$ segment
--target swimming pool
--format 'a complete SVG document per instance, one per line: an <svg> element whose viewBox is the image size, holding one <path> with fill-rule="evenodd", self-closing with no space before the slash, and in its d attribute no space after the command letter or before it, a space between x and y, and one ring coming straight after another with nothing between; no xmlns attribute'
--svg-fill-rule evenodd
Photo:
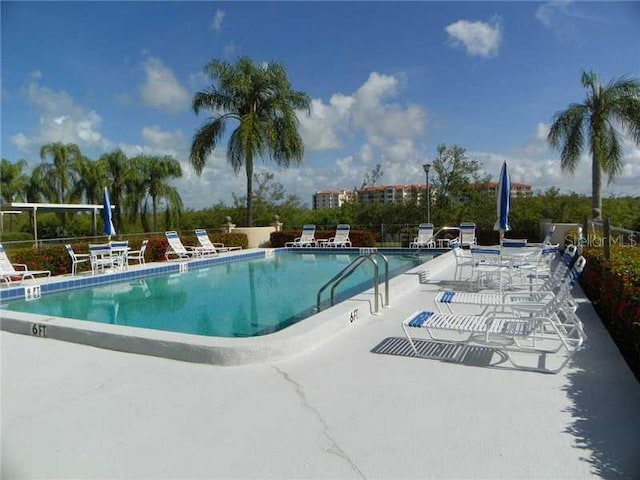
<svg viewBox="0 0 640 480"><path fill-rule="evenodd" d="M5 304L5 310L172 332L219 337L248 337L265 335L282 329L314 314L316 310L316 294L325 283L357 257L358 253L292 252L263 258L192 269L185 272L139 278L130 281L72 290L46 295L35 301L17 300ZM342 300L370 288L372 284L373 266L366 262L338 288L337 301ZM397 255L384 252L388 259L390 277L400 274L428 260L433 256ZM381 280L384 269L380 268Z"/></svg>

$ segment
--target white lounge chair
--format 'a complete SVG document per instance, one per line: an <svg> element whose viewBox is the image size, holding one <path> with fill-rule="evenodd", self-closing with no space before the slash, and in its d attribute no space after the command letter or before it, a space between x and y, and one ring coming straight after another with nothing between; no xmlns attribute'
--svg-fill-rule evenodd
<svg viewBox="0 0 640 480"><path fill-rule="evenodd" d="M172 256L176 259L188 259L202 256L203 252L202 247L195 247L191 246L185 247L181 241L177 232L173 231L166 231L165 235L168 242L168 246L165 252L165 257L168 261Z"/></svg>
<svg viewBox="0 0 640 480"><path fill-rule="evenodd" d="M346 224L337 225L335 236L328 239L324 245L330 247L351 247L351 242L349 238L350 230L350 225Z"/></svg>
<svg viewBox="0 0 640 480"><path fill-rule="evenodd" d="M300 237L295 238L293 242L286 242L285 245L287 247L315 247L317 244L315 237L316 226L311 224L303 226L302 232Z"/></svg>
<svg viewBox="0 0 640 480"><path fill-rule="evenodd" d="M228 252L242 249L242 246L225 246L224 243L218 242L211 242L211 241L205 229L196 229L195 233L200 245L202 253L206 255L211 254L215 255L221 252Z"/></svg>
<svg viewBox="0 0 640 480"><path fill-rule="evenodd" d="M534 315L522 317L502 315L494 312L484 315L453 314L419 310L403 321L402 328L416 356L422 356L417 348L414 340L418 338L417 333L413 336L412 332L424 332L427 340L452 345L478 345L491 348L505 361L509 361L515 368L550 373L556 373L561 370L586 339L582 324L573 310L564 308L559 297L554 297L547 305ZM559 365L553 368L545 366L546 362L559 352L562 356ZM523 354L534 354L533 364L522 364Z"/></svg>
<svg viewBox="0 0 640 480"><path fill-rule="evenodd" d="M433 236L434 232L433 224L429 223L424 223L419 225L418 233L414 240L409 244L409 248L435 248L435 241Z"/></svg>
<svg viewBox="0 0 640 480"><path fill-rule="evenodd" d="M11 286L11 283L17 281L21 285L25 280L30 279L34 281L36 280L36 276L41 277L49 277L52 273L47 270L29 270L26 264L11 263L2 245L0 243L0 281L4 281L7 286Z"/></svg>
<svg viewBox="0 0 640 480"><path fill-rule="evenodd" d="M471 222L462 222L459 227L459 235L458 240L461 246L469 246L469 247L477 245L476 234L476 227L475 223Z"/></svg>
<svg viewBox="0 0 640 480"><path fill-rule="evenodd" d="M72 263L72 277L77 273L77 265L83 263L88 263L90 260L90 254L86 253L87 254L75 253L75 252L71 244L66 244L65 247L71 259Z"/></svg>
<svg viewBox="0 0 640 480"><path fill-rule="evenodd" d="M127 263L131 261L137 261L139 265L145 264L145 254L147 246L149 241L148 239L144 239L139 250L129 250L126 257Z"/></svg>

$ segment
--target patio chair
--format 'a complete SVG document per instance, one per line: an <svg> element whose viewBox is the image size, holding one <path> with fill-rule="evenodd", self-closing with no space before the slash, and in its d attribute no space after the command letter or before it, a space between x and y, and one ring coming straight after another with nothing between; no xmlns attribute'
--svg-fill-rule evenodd
<svg viewBox="0 0 640 480"><path fill-rule="evenodd" d="M166 231L165 235L168 242L168 246L165 252L165 257L168 261L172 255L176 259L190 259L190 258L202 256L203 252L202 247L184 246L179 237L177 232L173 231Z"/></svg>
<svg viewBox="0 0 640 480"><path fill-rule="evenodd" d="M315 237L316 226L311 224L303 226L302 232L300 237L295 238L293 242L286 242L285 245L287 247L315 247L317 244Z"/></svg>
<svg viewBox="0 0 640 480"><path fill-rule="evenodd" d="M112 271L117 269L119 265L117 257L113 255L110 243L104 244L89 244L89 256L92 272L92 274L103 273L110 269Z"/></svg>
<svg viewBox="0 0 640 480"><path fill-rule="evenodd" d="M351 242L349 238L350 230L350 225L346 224L337 225L335 236L328 239L324 245L330 247L351 247Z"/></svg>
<svg viewBox="0 0 640 480"><path fill-rule="evenodd" d="M129 250L128 241L110 241L109 245L111 252L112 257L116 268L120 270L125 270L128 266L128 259L127 259Z"/></svg>
<svg viewBox="0 0 640 480"><path fill-rule="evenodd" d="M211 242L207 232L203 229L196 229L195 232L197 238L200 244L201 250L203 255L210 254L216 255L221 252L228 252L242 249L242 246L225 246L224 243L218 242Z"/></svg>
<svg viewBox="0 0 640 480"><path fill-rule="evenodd" d="M461 249L458 241L454 240L449 244L452 250L456 261L456 268L454 274L454 280L463 280L462 274L465 267L470 267L470 274L468 278L472 278L474 261L469 251Z"/></svg>
<svg viewBox="0 0 640 480"><path fill-rule="evenodd" d="M72 263L72 277L77 273L77 265L82 263L86 263L90 262L90 254L86 253L87 254L81 253L75 253L75 252L71 244L66 244L65 247L71 259Z"/></svg>
<svg viewBox="0 0 640 480"><path fill-rule="evenodd" d="M461 246L467 246L469 247L477 245L476 234L476 227L475 223L471 222L462 222L459 227L459 235L458 240Z"/></svg>
<svg viewBox="0 0 640 480"><path fill-rule="evenodd" d="M537 267L529 271L527 276L529 280L529 288L541 282L546 282L551 277L563 276L566 272L575 261L578 249L576 245L568 245L560 257L556 254L559 252L558 245L551 245L543 249Z"/></svg>
<svg viewBox="0 0 640 480"><path fill-rule="evenodd" d="M139 250L129 250L126 259L128 264L131 261L137 261L139 265L145 264L145 254L147 246L149 241L148 239L144 239Z"/></svg>
<svg viewBox="0 0 640 480"><path fill-rule="evenodd" d="M565 366L575 352L579 350L586 339L582 324L572 309L564 308L560 297L555 297L534 315L521 317L514 315L506 315L493 312L485 315L453 314L419 310L403 321L402 328L416 356L422 357L413 340L417 338L411 332L425 332L427 340L449 345L480 346L492 348L503 360L511 363L515 368L548 373L557 373ZM548 369L544 364L555 354L563 354L558 367ZM535 356L533 364L521 363L527 357L521 354L531 354ZM459 349L462 355L465 349Z"/></svg>
<svg viewBox="0 0 640 480"><path fill-rule="evenodd" d="M545 237L543 238L541 242L538 242L530 243L531 246L535 246L538 247L543 248L546 246L550 245L551 239L554 233L556 228L556 224L551 224L545 233Z"/></svg>
<svg viewBox="0 0 640 480"><path fill-rule="evenodd" d="M47 270L29 270L26 264L15 264L10 261L2 245L0 243L0 281L3 281L9 287L12 282L19 281L20 286L26 279L36 280L36 276L43 277L49 277L52 273Z"/></svg>
<svg viewBox="0 0 640 480"><path fill-rule="evenodd" d="M499 248L493 248L472 246L470 249L472 260L472 280L476 283L478 287L486 287L487 282L493 281L495 276L500 276L499 281L502 286L503 280L501 276L504 272L505 276L504 281L508 281L508 262L503 262L501 256L501 252Z"/></svg>
<svg viewBox="0 0 640 480"><path fill-rule="evenodd" d="M418 233L414 240L409 244L409 248L435 248L434 231L433 224L429 223L424 223L419 225Z"/></svg>

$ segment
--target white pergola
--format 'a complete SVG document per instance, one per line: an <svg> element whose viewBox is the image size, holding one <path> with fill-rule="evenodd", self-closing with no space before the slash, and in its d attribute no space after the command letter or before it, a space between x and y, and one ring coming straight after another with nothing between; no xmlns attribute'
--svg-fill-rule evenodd
<svg viewBox="0 0 640 480"><path fill-rule="evenodd" d="M93 233L97 235L97 219L98 211L103 209L103 204L66 204L44 203L14 202L0 205L0 212L10 213L28 212L32 214L33 218L34 240L36 249L38 244L37 212L68 212L91 211L93 216ZM114 209L113 204L110 208Z"/></svg>

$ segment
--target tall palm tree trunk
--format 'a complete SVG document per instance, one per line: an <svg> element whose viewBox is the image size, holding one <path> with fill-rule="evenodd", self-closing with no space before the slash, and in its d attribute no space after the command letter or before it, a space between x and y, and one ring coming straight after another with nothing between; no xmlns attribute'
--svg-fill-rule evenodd
<svg viewBox="0 0 640 480"><path fill-rule="evenodd" d="M595 152L592 152L592 219L601 219L602 205L601 194L602 172L600 163Z"/></svg>
<svg viewBox="0 0 640 480"><path fill-rule="evenodd" d="M253 207L253 190L252 186L253 176L253 160L251 156L247 155L245 167L246 171L247 185L247 203L246 222L248 227L252 227Z"/></svg>

